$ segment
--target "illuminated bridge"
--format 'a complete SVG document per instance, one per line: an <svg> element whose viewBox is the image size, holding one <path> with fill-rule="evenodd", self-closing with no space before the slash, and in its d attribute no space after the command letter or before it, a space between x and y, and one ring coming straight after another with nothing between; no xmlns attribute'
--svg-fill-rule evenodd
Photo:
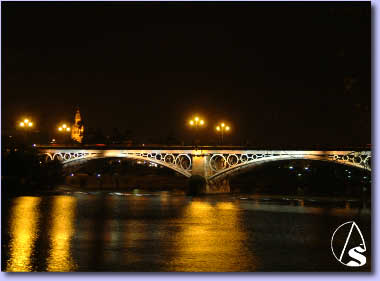
<svg viewBox="0 0 380 281"><path fill-rule="evenodd" d="M108 158L125 158L146 161L158 164L169 168L189 178L193 175L201 175L206 181L206 193L230 192L229 181L229 177L234 174L241 172L251 167L274 161L302 159L311 160L327 161L359 168L371 171L371 152L368 148L337 150L318 150L314 149L296 150L282 150L276 149L270 150L256 149L252 149L245 147L211 147L203 146L196 149L190 146L174 147L169 146L155 147L130 147L66 146L37 146L38 151L45 156L46 161L57 159L63 163L65 167L75 167L93 159Z"/></svg>

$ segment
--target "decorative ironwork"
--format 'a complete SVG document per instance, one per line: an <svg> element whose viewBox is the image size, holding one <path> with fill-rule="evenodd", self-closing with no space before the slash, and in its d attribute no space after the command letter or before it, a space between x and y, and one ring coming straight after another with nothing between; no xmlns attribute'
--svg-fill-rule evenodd
<svg viewBox="0 0 380 281"><path fill-rule="evenodd" d="M283 160L302 159L310 159L326 161L330 161L342 164L349 165L368 170L371 170L371 151L355 152L338 152L334 153L329 151L322 153L303 151L293 151L289 152L285 151L273 151L268 153L241 153L225 154L219 153L211 154L208 164L212 172L210 179L214 178L218 175L227 172L239 167L243 167L247 165L263 162Z"/></svg>
<svg viewBox="0 0 380 281"><path fill-rule="evenodd" d="M154 163L171 168L187 176L191 176L192 164L192 159L190 154L180 153L123 153L118 156L114 155L108 156L101 152L97 153L82 153L62 152L58 152L53 154L49 153L45 153L47 161L56 159L60 161L65 165L77 160L87 160L99 158L112 157L130 158L131 159L146 161Z"/></svg>

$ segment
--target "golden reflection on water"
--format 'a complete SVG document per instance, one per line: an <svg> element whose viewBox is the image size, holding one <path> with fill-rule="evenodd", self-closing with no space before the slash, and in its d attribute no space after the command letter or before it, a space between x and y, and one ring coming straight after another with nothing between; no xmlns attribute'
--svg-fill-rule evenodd
<svg viewBox="0 0 380 281"><path fill-rule="evenodd" d="M213 205L207 202L197 201L191 201L187 207L184 214L185 223L176 240L179 241L175 247L173 259L170 264L170 271L199 271L214 272L237 271L254 271L257 267L257 261L253 254L247 250L249 248L244 244L247 237L239 217L239 208L231 202L220 202Z"/></svg>
<svg viewBox="0 0 380 281"><path fill-rule="evenodd" d="M127 221L128 222L124 230L124 238L123 236L124 244L124 250L121 257L121 262L125 264L139 262L143 261L143 256L138 252L145 247L144 242L147 238L148 240L147 234L153 234L148 232L147 228L147 224L145 220L132 219ZM133 209L131 209L131 214L136 209L142 209L146 208L147 201L146 198L139 197L139 198L133 201Z"/></svg>
<svg viewBox="0 0 380 281"><path fill-rule="evenodd" d="M76 267L70 248L71 244L71 239L74 233L73 220L74 222L76 207L76 198L68 196L54 196L52 203L52 211L50 217L52 221L51 227L49 233L50 245L50 249L47 260L47 271L53 271L57 272L68 271L73 271Z"/></svg>
<svg viewBox="0 0 380 281"><path fill-rule="evenodd" d="M122 234L121 227L121 221L118 217L113 219L108 219L104 221L104 246L103 259L106 264L118 264L120 259L118 251L121 243ZM107 210L118 210L122 207L121 203L122 203L122 196L110 196L106 199L105 203L107 207Z"/></svg>
<svg viewBox="0 0 380 281"><path fill-rule="evenodd" d="M7 263L6 271L15 272L23 272L32 271L31 257L33 253L34 243L38 236L38 228L39 216L38 207L42 198L34 197L19 197L14 200L14 202L12 206L9 230L10 234L10 241L9 245L10 253L10 257Z"/></svg>

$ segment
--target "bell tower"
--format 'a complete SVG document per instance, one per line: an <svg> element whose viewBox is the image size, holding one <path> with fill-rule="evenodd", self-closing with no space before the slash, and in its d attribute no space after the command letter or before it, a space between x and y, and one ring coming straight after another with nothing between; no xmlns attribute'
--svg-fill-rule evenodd
<svg viewBox="0 0 380 281"><path fill-rule="evenodd" d="M79 107L77 107L77 111L76 109L74 124L72 125L71 134L71 138L76 141L80 143L81 143L83 139L84 127L83 122L81 118Z"/></svg>

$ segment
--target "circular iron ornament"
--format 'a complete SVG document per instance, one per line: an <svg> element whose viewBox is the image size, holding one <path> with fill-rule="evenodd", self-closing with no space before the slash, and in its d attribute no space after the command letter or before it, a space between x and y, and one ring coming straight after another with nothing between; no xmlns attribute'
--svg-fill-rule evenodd
<svg viewBox="0 0 380 281"><path fill-rule="evenodd" d="M354 156L353 162L356 164L360 164L362 162L362 158L360 156L356 156L355 158Z"/></svg>
<svg viewBox="0 0 380 281"><path fill-rule="evenodd" d="M240 157L240 161L243 163L248 161L248 155L246 154L242 154Z"/></svg>
<svg viewBox="0 0 380 281"><path fill-rule="evenodd" d="M191 163L191 158L186 154L180 154L178 155L177 156L175 162L176 165L181 168L185 170L190 170L192 162ZM186 159L187 158L189 162L188 163L187 167L184 167L183 165L184 161L182 160Z"/></svg>
<svg viewBox="0 0 380 281"><path fill-rule="evenodd" d="M175 156L172 154L166 154L163 159L164 162L172 164L175 164ZM169 161L167 160L170 159Z"/></svg>
<svg viewBox="0 0 380 281"><path fill-rule="evenodd" d="M61 153L58 153L54 155L53 159L58 159L56 160L62 161L63 159L63 157Z"/></svg>
<svg viewBox="0 0 380 281"><path fill-rule="evenodd" d="M227 161L225 157L223 156L225 155L219 154L214 154L210 159L209 161L209 165L212 170L216 172L225 168L227 163ZM223 160L223 162L222 167L218 169L218 168L213 167L213 163L215 163L215 159L213 158L217 158L218 157Z"/></svg>
<svg viewBox="0 0 380 281"><path fill-rule="evenodd" d="M161 161L162 157L162 155L160 154L156 154L155 157L155 159Z"/></svg>
<svg viewBox="0 0 380 281"><path fill-rule="evenodd" d="M239 157L235 154L230 154L229 156L228 154L227 160L227 164L231 166L237 165L239 162ZM234 157L235 161L233 159Z"/></svg>
<svg viewBox="0 0 380 281"><path fill-rule="evenodd" d="M71 158L69 153L65 153L67 154L64 154L64 158L65 160L69 160Z"/></svg>

